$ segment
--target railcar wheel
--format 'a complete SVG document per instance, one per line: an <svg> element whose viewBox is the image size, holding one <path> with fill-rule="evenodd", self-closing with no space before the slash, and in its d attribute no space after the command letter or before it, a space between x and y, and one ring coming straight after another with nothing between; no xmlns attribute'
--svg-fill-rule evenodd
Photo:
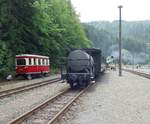
<svg viewBox="0 0 150 124"><path fill-rule="evenodd" d="M32 77L29 73L29 75L27 75L27 79L30 80L32 79Z"/></svg>
<svg viewBox="0 0 150 124"><path fill-rule="evenodd" d="M78 86L76 83L69 83L71 89L76 89Z"/></svg>
<svg viewBox="0 0 150 124"><path fill-rule="evenodd" d="M47 77L47 73L43 73L43 76L46 77Z"/></svg>

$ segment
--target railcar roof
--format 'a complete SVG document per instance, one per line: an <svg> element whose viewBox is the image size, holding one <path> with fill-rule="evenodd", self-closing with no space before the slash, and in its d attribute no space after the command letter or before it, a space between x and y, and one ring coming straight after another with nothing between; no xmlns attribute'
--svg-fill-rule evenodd
<svg viewBox="0 0 150 124"><path fill-rule="evenodd" d="M21 55L16 55L16 57L33 57L46 58L50 58L47 56L38 55L30 54L19 54Z"/></svg>

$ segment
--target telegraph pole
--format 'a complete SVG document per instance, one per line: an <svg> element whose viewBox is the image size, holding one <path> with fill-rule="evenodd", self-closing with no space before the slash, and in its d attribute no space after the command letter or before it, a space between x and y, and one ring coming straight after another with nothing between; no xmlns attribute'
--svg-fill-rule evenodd
<svg viewBox="0 0 150 124"><path fill-rule="evenodd" d="M121 40L121 36L122 32L120 31L122 31L121 20L121 9L124 7L121 5L118 6L119 10L119 76L122 76L122 62L121 51L122 45Z"/></svg>

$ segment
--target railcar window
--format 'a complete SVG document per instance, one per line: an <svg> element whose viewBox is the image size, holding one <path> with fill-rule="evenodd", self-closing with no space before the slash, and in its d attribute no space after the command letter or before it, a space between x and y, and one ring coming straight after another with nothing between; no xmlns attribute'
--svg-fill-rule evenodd
<svg viewBox="0 0 150 124"><path fill-rule="evenodd" d="M40 59L41 61L41 65L43 65L42 59Z"/></svg>
<svg viewBox="0 0 150 124"><path fill-rule="evenodd" d="M42 64L40 59L38 59L39 66L40 65Z"/></svg>
<svg viewBox="0 0 150 124"><path fill-rule="evenodd" d="M46 65L48 65L48 59L46 59Z"/></svg>
<svg viewBox="0 0 150 124"><path fill-rule="evenodd" d="M17 59L17 65L26 65L26 63L25 59Z"/></svg>
<svg viewBox="0 0 150 124"><path fill-rule="evenodd" d="M34 65L39 65L38 58L36 58L36 64Z"/></svg>
<svg viewBox="0 0 150 124"><path fill-rule="evenodd" d="M29 65L31 65L31 58L29 58Z"/></svg>
<svg viewBox="0 0 150 124"><path fill-rule="evenodd" d="M34 65L34 60L35 59L31 58L31 65Z"/></svg>
<svg viewBox="0 0 150 124"><path fill-rule="evenodd" d="M42 59L42 62L44 66L44 59Z"/></svg>
<svg viewBox="0 0 150 124"><path fill-rule="evenodd" d="M36 59L34 57L34 65L36 65Z"/></svg>

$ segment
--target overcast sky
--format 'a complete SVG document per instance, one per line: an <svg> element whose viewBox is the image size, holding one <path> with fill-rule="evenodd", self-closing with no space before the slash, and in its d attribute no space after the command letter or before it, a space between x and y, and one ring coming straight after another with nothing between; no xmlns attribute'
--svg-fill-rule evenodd
<svg viewBox="0 0 150 124"><path fill-rule="evenodd" d="M80 15L80 20L83 22L95 21L100 20L107 20L109 21L118 20L119 12L118 8L116 7L120 4L124 5L123 6L122 12L122 16L123 20L131 21L140 20L150 20L150 0L71 0L73 5L74 6L77 13L78 14Z"/></svg>

